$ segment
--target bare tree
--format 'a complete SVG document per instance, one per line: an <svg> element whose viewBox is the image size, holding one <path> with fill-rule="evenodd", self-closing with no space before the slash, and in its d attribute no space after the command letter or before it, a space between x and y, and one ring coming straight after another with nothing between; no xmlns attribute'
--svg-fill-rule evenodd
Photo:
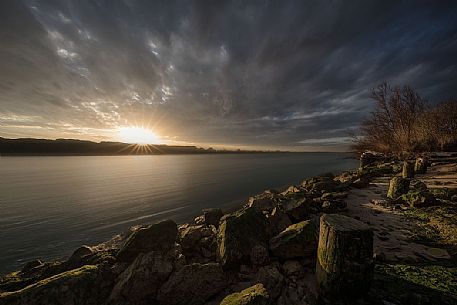
<svg viewBox="0 0 457 305"><path fill-rule="evenodd" d="M367 150L372 150L380 152L400 154L414 151L418 145L419 133L417 127L420 120L426 108L426 102L411 88L407 86L403 87L391 87L388 83L384 83L372 90L371 98L376 102L375 110L371 114L369 118L362 123L360 131L362 136L356 139L353 148L358 151Z"/></svg>

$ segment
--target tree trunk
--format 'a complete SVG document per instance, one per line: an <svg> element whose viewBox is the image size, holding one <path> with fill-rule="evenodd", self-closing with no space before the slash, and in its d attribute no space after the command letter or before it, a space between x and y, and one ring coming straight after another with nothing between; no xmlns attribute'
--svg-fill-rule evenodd
<svg viewBox="0 0 457 305"><path fill-rule="evenodd" d="M373 257L373 231L365 224L352 218L336 214L324 214L320 220L320 232L318 248L316 272L319 295L322 299L342 298L353 299L361 296L369 290L373 276L373 270L374 266Z"/></svg>

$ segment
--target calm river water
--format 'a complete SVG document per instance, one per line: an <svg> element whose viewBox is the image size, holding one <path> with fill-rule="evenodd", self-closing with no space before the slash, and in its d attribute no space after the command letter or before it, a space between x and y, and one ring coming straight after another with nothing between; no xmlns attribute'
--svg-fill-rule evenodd
<svg viewBox="0 0 457 305"><path fill-rule="evenodd" d="M245 202L249 196L270 188L278 188L298 183L305 178L331 171L335 172L356 168L357 161L347 154L335 153L293 153L289 154L250 154L130 156L13 157L0 157L0 274L20 268L24 262L37 258L48 260L69 256L74 249L83 244L96 244L103 241L133 225L150 223L169 218L178 222L191 221L203 208L212 207L232 208Z"/></svg>

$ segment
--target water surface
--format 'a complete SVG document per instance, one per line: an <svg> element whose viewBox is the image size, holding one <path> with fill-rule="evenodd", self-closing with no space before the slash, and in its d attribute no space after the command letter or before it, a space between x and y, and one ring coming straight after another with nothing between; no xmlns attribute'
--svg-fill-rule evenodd
<svg viewBox="0 0 457 305"><path fill-rule="evenodd" d="M133 225L148 223L170 218L178 222L191 221L203 208L212 207L232 208L245 202L248 197L269 188L277 188L298 183L305 178L331 171L336 172L354 168L357 162L347 154L329 153L295 153L291 154L251 154L195 155L129 156L16 157L0 157L0 273L18 269L23 263L36 258L50 260L70 255L80 244L97 244Z"/></svg>

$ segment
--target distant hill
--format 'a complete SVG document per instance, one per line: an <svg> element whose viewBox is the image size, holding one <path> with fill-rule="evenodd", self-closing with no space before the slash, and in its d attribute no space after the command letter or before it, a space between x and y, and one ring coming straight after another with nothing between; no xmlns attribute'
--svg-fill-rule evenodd
<svg viewBox="0 0 457 305"><path fill-rule="evenodd" d="M225 150L217 150L210 148L206 149L195 146L147 145L139 145L116 142L100 142L100 143L88 141L71 139L58 139L54 140L26 138L13 139L3 138L0 137L0 155L148 155L171 154L204 154L227 153L259 153L264 151Z"/></svg>

